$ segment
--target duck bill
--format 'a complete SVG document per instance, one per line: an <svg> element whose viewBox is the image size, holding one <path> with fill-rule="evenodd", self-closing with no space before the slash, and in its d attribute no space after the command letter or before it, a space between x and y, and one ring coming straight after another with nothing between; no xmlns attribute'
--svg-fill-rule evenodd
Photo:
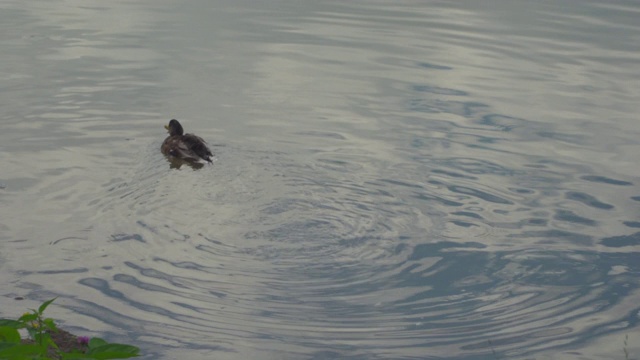
<svg viewBox="0 0 640 360"><path fill-rule="evenodd" d="M164 128L167 130L169 130L169 126L168 125L164 125Z"/></svg>

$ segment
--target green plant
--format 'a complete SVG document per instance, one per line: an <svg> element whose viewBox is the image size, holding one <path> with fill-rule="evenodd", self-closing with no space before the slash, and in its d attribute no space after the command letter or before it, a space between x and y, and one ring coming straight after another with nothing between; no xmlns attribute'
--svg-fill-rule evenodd
<svg viewBox="0 0 640 360"><path fill-rule="evenodd" d="M89 339L85 337L76 337L57 328L53 319L43 317L44 310L55 300L55 298L45 302L36 310L23 314L18 320L0 319L0 360L36 360L99 359L121 359L139 356L139 348L129 345L109 343L102 339L98 338ZM62 349L54 340L54 336L64 334L78 343L76 347ZM19 330L24 328L29 335L29 339L22 339Z"/></svg>

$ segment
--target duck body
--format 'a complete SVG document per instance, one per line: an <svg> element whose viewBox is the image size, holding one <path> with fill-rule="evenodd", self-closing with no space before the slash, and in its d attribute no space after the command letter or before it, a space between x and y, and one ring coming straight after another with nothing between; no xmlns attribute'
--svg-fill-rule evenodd
<svg viewBox="0 0 640 360"><path fill-rule="evenodd" d="M180 159L191 162L198 162L205 161L209 163L212 163L211 157L213 156L205 141L201 138L193 134L184 134L184 131L180 123L177 120L173 119L164 127L168 130L169 135L164 141L161 146L161 151L164 155Z"/></svg>

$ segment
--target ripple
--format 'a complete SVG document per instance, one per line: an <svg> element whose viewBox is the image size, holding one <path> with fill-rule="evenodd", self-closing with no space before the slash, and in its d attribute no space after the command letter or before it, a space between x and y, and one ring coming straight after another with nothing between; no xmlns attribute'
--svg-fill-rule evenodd
<svg viewBox="0 0 640 360"><path fill-rule="evenodd" d="M610 237L602 239L600 242L602 244L609 247L622 247L629 246L640 245L640 232L638 232L630 235L626 235Z"/></svg>
<svg viewBox="0 0 640 360"><path fill-rule="evenodd" d="M575 192L567 192L565 196L568 199L580 202L588 206L600 209L608 210L614 208L614 206L600 201L593 196L585 193L579 192Z"/></svg>
<svg viewBox="0 0 640 360"><path fill-rule="evenodd" d="M590 175L586 175L581 177L582 179L587 181L605 183L605 184L623 186L628 186L633 185L633 183L626 181L618 180L602 176Z"/></svg>

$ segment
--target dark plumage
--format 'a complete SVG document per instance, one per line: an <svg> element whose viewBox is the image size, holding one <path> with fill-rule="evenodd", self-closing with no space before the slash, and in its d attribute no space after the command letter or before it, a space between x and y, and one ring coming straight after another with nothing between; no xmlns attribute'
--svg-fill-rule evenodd
<svg viewBox="0 0 640 360"><path fill-rule="evenodd" d="M212 162L211 158L212 154L205 141L201 138L192 134L183 134L184 131L180 123L177 120L173 119L164 128L168 130L169 135L164 141L161 147L161 150L164 155L173 157L192 162L197 162L204 160L210 163Z"/></svg>

